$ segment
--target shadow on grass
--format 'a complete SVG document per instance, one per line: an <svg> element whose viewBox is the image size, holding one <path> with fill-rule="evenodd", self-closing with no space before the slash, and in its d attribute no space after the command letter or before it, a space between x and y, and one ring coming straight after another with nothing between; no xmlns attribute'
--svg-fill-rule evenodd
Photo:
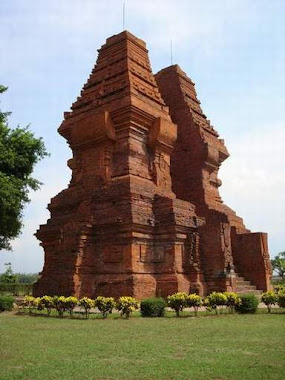
<svg viewBox="0 0 285 380"><path fill-rule="evenodd" d="M93 312L89 313L89 317L87 319L84 312L75 311L71 317L69 314L64 314L63 316L59 316L56 312L53 312L49 315L45 313L38 311L34 311L30 312L25 310L19 310L13 313L18 316L26 316L38 318L47 318L69 320L76 320L80 321L91 320L119 320L128 320L127 318L123 318L117 313L109 314L107 318L103 318L100 313ZM188 311L182 311L179 317L176 316L175 312L171 311L166 311L164 317L142 317L139 311L135 312L131 315L129 319L138 319L136 318L151 319L155 318L170 319L172 318L177 319L187 319L212 318L219 318L237 315L239 313L230 313L225 310L216 314L215 312L205 311L201 311L197 313L197 317L194 312ZM272 309L270 314L265 308L259 308L256 313L246 313L244 314L259 315L276 315L285 316L285 309Z"/></svg>

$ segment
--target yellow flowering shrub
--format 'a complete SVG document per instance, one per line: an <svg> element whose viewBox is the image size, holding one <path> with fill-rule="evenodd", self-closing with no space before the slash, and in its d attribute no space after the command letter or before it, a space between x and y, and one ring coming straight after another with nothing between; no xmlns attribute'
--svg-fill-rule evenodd
<svg viewBox="0 0 285 380"><path fill-rule="evenodd" d="M117 306L113 297L108 297L98 296L95 300L95 307L97 307L104 318L107 318L108 313L112 313L112 310Z"/></svg>
<svg viewBox="0 0 285 380"><path fill-rule="evenodd" d="M54 296L53 298L53 302L54 306L57 311L59 316L62 317L63 317L63 314L66 309L66 297L62 296Z"/></svg>
<svg viewBox="0 0 285 380"><path fill-rule="evenodd" d="M117 310L119 310L121 317L129 318L130 314L134 311L139 308L139 302L134 299L133 297L123 296L119 298L119 299L116 306Z"/></svg>
<svg viewBox="0 0 285 380"><path fill-rule="evenodd" d="M79 302L77 298L73 296L68 296L70 297L66 297L65 301L65 305L66 311L67 309L70 314L71 317L73 314L74 308L78 305L78 301Z"/></svg>
<svg viewBox="0 0 285 380"><path fill-rule="evenodd" d="M47 314L50 315L51 311L54 306L53 298L50 296L44 296L40 298L39 299L38 304L38 308L43 309L47 309Z"/></svg>
<svg viewBox="0 0 285 380"><path fill-rule="evenodd" d="M261 301L266 305L269 313L271 312L271 309L272 305L276 304L278 299L278 296L273 291L269 291L264 293L263 293L261 297Z"/></svg>
<svg viewBox="0 0 285 380"><path fill-rule="evenodd" d="M203 303L202 298L202 297L194 293L195 294L189 294L187 297L186 303L188 307L192 307L194 308L195 316L197 316L197 312L199 308L200 307L201 307Z"/></svg>
<svg viewBox="0 0 285 380"><path fill-rule="evenodd" d="M89 317L90 309L94 307L95 305L95 301L87 297L84 297L80 299L78 303L79 306L84 309L86 318L88 318Z"/></svg>
<svg viewBox="0 0 285 380"><path fill-rule="evenodd" d="M224 296L225 295L227 300L226 301L226 305L229 309L230 314L231 313L234 313L235 309L235 307L240 305L241 303L241 299L238 295L237 293L233 292L224 292Z"/></svg>
<svg viewBox="0 0 285 380"><path fill-rule="evenodd" d="M29 313L32 313L32 310L38 307L38 302L37 302L35 297L31 296L27 296L29 295L25 296L22 305L23 303L23 306L29 310Z"/></svg>
<svg viewBox="0 0 285 380"><path fill-rule="evenodd" d="M177 318L178 316L179 318L180 313L187 305L188 296L186 293L182 292L177 292L177 293L170 295L167 298L167 302L168 306L174 310L175 310Z"/></svg>
<svg viewBox="0 0 285 380"><path fill-rule="evenodd" d="M204 306L206 306L208 310L215 310L216 314L218 314L218 306L222 306L226 305L227 301L227 298L225 294L220 292L213 292L207 296L204 301Z"/></svg>

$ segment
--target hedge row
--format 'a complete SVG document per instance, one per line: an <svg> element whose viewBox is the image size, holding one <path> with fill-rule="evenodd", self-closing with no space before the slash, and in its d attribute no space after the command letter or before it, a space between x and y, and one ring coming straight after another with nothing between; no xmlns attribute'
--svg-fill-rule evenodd
<svg viewBox="0 0 285 380"><path fill-rule="evenodd" d="M97 307L104 319L115 309L119 311L122 317L129 318L132 312L140 307L142 317L160 317L164 316L166 306L172 308L178 317L184 308L194 308L195 316L201 306L205 306L208 311L215 311L217 315L222 307L227 307L230 313L238 312L243 313L254 313L257 309L259 302L258 297L254 294L245 294L241 295L231 292L213 292L205 298L203 298L196 294L190 294L179 292L167 297L167 299L153 297L148 299L142 300L140 304L133 297L120 297L116 303L114 297L106 297L98 296L95 300L85 297L78 299L75 297L53 296L55 297L45 296L36 298L31 296L25 296L22 306L27 309L31 313L35 310L45 310L49 316L53 308L61 318L66 311L71 317L76 306L81 306L87 319L91 309ZM285 306L285 290L281 289L278 293L271 291L262 294L261 299L267 307L270 313L272 305L277 304L283 309ZM14 300L12 296L0 296L0 311L12 309Z"/></svg>
<svg viewBox="0 0 285 380"><path fill-rule="evenodd" d="M60 296L48 296L38 297L26 296L23 302L23 306L28 309L31 314L33 310L46 310L47 314L50 315L52 309L55 309L60 317L64 316L64 312L68 312L72 318L75 307L78 306L84 310L85 316L88 319L91 308L97 307L102 315L103 318L107 318L108 313L112 313L113 309L117 309L120 313L122 317L128 318L133 311L139 308L139 303L132 297L120 297L116 303L113 297L104 297L100 296L93 300L87 297L85 297L78 299L72 296L68 297Z"/></svg>
<svg viewBox="0 0 285 380"><path fill-rule="evenodd" d="M11 294L15 296L24 295L31 295L33 290L33 284L29 283L30 284L24 283L10 283L0 282L0 294Z"/></svg>
<svg viewBox="0 0 285 380"><path fill-rule="evenodd" d="M189 307L193 307L196 316L198 310L201 306L205 306L208 311L214 311L218 314L220 306L228 307L230 313L233 313L238 306L242 307L243 296L238 296L238 294L233 292L223 292L225 293L217 292L213 292L204 298L196 294L188 294L183 292L179 292L174 294L167 297L168 306L172 308L176 312L176 316L179 317L180 313L185 308ZM252 296L257 299L255 295Z"/></svg>
<svg viewBox="0 0 285 380"><path fill-rule="evenodd" d="M226 306L231 314L236 311L240 313L255 313L259 304L259 299L255 294L251 293L238 295L237 293L231 292L213 292L203 299L199 296L195 294L188 294L181 292L179 292L167 297L167 302L168 306L175 310L177 317L183 309L187 307L193 307L196 315L199 307L204 306L206 307L208 311L215 311L217 315L220 307ZM285 308L285 288L281 287L278 291L269 291L262 294L261 301L267 306L268 312L271 312L271 306L277 304L281 308Z"/></svg>
<svg viewBox="0 0 285 380"><path fill-rule="evenodd" d="M217 315L221 307L227 307L232 314L235 310L243 313L256 311L259 301L257 297L253 294L248 294L240 296L232 292L214 292L204 298L196 294L190 294L179 292L172 295L168 296L166 300L162 298L151 298L143 300L140 303L131 297L120 297L116 303L113 297L105 297L99 296L94 300L84 297L79 300L75 297L53 296L55 297L46 296L35 298L30 296L26 296L22 305L28 309L31 314L34 309L41 310L45 310L49 316L52 309L55 309L61 318L66 311L72 316L76 306L80 306L83 310L87 319L91 309L97 307L104 318L115 309L119 311L122 317L128 318L132 312L140 307L142 317L160 317L164 316L166 307L172 308L175 312L177 317L179 317L184 308L193 308L196 316L200 306L205 306L209 312L214 310Z"/></svg>

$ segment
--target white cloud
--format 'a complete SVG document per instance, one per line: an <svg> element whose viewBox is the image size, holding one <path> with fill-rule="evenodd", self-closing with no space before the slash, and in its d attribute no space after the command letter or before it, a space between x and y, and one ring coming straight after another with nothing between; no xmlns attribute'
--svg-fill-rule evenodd
<svg viewBox="0 0 285 380"><path fill-rule="evenodd" d="M200 1L180 0L126 0L126 28L147 42L154 72L170 64L170 42L172 38L174 58L196 83L207 114L225 140L232 156L221 167L221 177L224 183L221 190L226 203L239 213L251 229L268 231L273 253L284 248L284 233L282 229L284 210L284 157L282 143L284 139L283 111L284 107L284 71L281 64L282 60L284 25L282 15L282 2L235 0ZM0 273L4 262L12 261L18 270L28 271L40 270L42 263L42 250L33 234L40 223L44 223L49 215L46 207L52 197L65 187L70 177L70 171L66 167L66 160L72 155L62 138L58 138L56 130L62 115L76 98L95 61L97 49L104 43L106 38L122 30L122 0L97 1L91 0L55 0L43 1L1 0L0 28L2 53L0 64L3 83L9 85L7 109L13 110L13 120L23 125L31 122L38 135L43 136L53 156L37 166L35 176L45 183L41 191L31 194L32 201L26 208L23 234L14 242L15 252L0 257ZM262 119L269 123L262 124Z"/></svg>
<svg viewBox="0 0 285 380"><path fill-rule="evenodd" d="M223 182L221 189L221 193L225 202L236 211L243 218L246 225L254 231L261 231L269 233L269 238L271 253L275 254L284 249L285 242L284 227L285 203L285 177L284 173L285 161L284 147L285 137L285 124L280 124L276 125L271 125L269 130L262 126L242 132L233 139L227 144L231 156L222 166L220 172L220 176Z"/></svg>

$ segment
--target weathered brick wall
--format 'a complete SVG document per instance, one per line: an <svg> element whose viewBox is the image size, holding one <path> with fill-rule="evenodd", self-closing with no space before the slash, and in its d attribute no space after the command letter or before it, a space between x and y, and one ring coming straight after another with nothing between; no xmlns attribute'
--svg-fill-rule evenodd
<svg viewBox="0 0 285 380"><path fill-rule="evenodd" d="M244 273L249 273L246 269L249 265L249 261L257 261L264 268L255 276L249 276L252 283L261 289L267 290L271 273L267 264L269 260L268 248L262 249L261 240L255 240L255 234L251 234L245 227L242 220L227 206L223 204L218 190L222 183L218 177L218 171L221 164L229 155L223 141L207 119L202 110L195 89L194 84L178 66L174 65L162 70L156 74L156 78L160 92L169 110L172 119L177 125L177 138L171 158L171 174L174 193L180 198L190 201L195 205L197 214L203 216L206 222L201 231L201 247L204 260L203 268L207 285L207 291L218 289L224 290L234 286L235 269ZM234 241L235 251L232 247L233 239L230 228L235 228L243 242L243 253L236 248L236 238ZM262 241L266 241L265 234Z"/></svg>
<svg viewBox="0 0 285 380"><path fill-rule="evenodd" d="M228 155L226 148L203 114L192 81L176 66L164 70L157 74L158 87L152 72L145 43L128 32L123 32L108 39L99 51L98 59L87 82L59 128L59 133L66 139L72 150L72 158L67 162L73 174L69 186L52 199L48 207L51 215L46 225L42 225L36 234L45 252L45 262L42 275L34 289L35 295L58 294L94 297L98 295L114 296L133 295L139 299L156 295L166 296L177 291L195 291L203 295L212 290L234 288L234 260L243 270L246 259L238 261L238 250L232 251L230 227L235 227L238 233L247 233L242 221L233 211L222 203L218 190L221 183L217 176L220 164ZM252 281L263 286L264 282L252 277ZM248 250L250 244L245 241L244 246Z"/></svg>
<svg viewBox="0 0 285 380"><path fill-rule="evenodd" d="M177 134L176 125L172 123L168 110L161 97L151 70L145 43L126 31L109 39L100 50L97 62L80 96L72 106L72 111L66 114L59 131L67 140L74 154L68 164L72 171L72 178L68 188L52 199L50 206L51 217L46 225L40 227L37 236L42 242L45 253L45 264L41 278L35 288L35 294L73 294L81 296L111 295L117 297L121 295L134 295L139 298L160 294L165 296L179 290L189 291L190 286L203 289L203 275L199 260L199 239L189 243L204 219L196 216L194 206L189 202L178 200L173 192L170 171L170 157Z"/></svg>
<svg viewBox="0 0 285 380"><path fill-rule="evenodd" d="M232 228L232 233L231 231L233 254L236 267L240 274L256 285L258 289L269 289L271 286L269 273L271 273L271 268L270 261L268 257L267 233L247 233L241 234L237 233L235 228Z"/></svg>

